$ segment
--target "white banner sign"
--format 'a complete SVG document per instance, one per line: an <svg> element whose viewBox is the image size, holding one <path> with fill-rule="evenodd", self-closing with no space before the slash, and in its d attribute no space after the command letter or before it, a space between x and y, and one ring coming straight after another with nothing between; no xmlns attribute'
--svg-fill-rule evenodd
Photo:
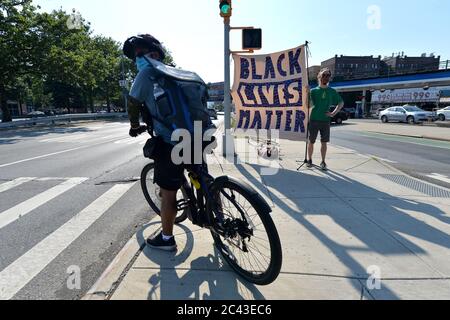
<svg viewBox="0 0 450 320"><path fill-rule="evenodd" d="M307 119L303 99L306 93L304 86L308 84L306 62L305 45L297 48L281 52L265 55L233 55L235 66L235 77L232 92L233 100L236 107L237 121L237 129L246 129L266 130L275 129L285 133L291 133L295 139L306 139Z"/></svg>
<svg viewBox="0 0 450 320"><path fill-rule="evenodd" d="M403 89L387 90L383 92L379 91L373 91L371 103L414 103L433 102L437 102L439 99L440 88L429 88L427 91L422 88L413 88L411 89Z"/></svg>

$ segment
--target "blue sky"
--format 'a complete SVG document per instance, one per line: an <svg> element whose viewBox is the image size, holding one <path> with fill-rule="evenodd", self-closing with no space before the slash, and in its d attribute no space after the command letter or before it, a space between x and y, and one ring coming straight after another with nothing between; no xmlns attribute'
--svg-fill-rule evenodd
<svg viewBox="0 0 450 320"><path fill-rule="evenodd" d="M275 1L261 0L233 0L233 16L231 22L232 26L255 26L263 29L263 48L260 53L268 53L292 48L309 40L311 52L310 65L318 64L336 54L388 56L395 52L403 51L409 56L434 53L444 60L450 59L450 24L447 19L450 8L450 0L430 0L426 1L412 0L346 0L342 1L322 0L279 0ZM46 11L61 8L69 12L74 8L82 14L91 24L95 33L111 37L122 43L127 37L143 32L152 34L162 41L172 52L178 66L196 72L208 82L223 81L223 21L219 14L219 0L55 0L33 0ZM232 31L232 50L240 50L240 31Z"/></svg>

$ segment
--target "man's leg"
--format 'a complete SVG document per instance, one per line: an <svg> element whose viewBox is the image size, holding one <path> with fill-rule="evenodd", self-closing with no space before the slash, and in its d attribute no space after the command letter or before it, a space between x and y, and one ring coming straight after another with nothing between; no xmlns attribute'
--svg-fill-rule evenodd
<svg viewBox="0 0 450 320"><path fill-rule="evenodd" d="M321 141L322 145L321 149L322 161L321 166L322 170L323 170L327 171L328 169L326 162L327 150L327 146L330 141L330 138L331 124L330 123L324 124L321 130Z"/></svg>
<svg viewBox="0 0 450 320"><path fill-rule="evenodd" d="M309 156L308 160L312 160L313 155L314 151L314 143L310 142L309 141L308 150L308 156Z"/></svg>
<svg viewBox="0 0 450 320"><path fill-rule="evenodd" d="M172 191L166 190L161 188L162 201L161 202L161 219L162 223L163 235L168 236L173 236L173 230L176 217L177 213L177 209L176 200L177 191Z"/></svg>
<svg viewBox="0 0 450 320"><path fill-rule="evenodd" d="M308 161L312 161L312 159L314 151L314 147L319 131L319 129L316 122L312 121L309 124L308 128L309 130L309 135L308 154L309 158Z"/></svg>
<svg viewBox="0 0 450 320"><path fill-rule="evenodd" d="M326 142L322 142L321 152L322 158L322 162L324 163L326 162L327 148L327 144Z"/></svg>

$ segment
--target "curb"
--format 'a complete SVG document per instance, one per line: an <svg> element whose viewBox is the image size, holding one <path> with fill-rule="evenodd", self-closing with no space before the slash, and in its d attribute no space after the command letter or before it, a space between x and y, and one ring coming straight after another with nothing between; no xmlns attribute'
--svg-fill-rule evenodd
<svg viewBox="0 0 450 320"><path fill-rule="evenodd" d="M91 288L80 300L109 300L109 299L131 266L129 265L134 262L134 258L141 253L143 244L140 244L135 233L131 239L127 243L118 254Z"/></svg>

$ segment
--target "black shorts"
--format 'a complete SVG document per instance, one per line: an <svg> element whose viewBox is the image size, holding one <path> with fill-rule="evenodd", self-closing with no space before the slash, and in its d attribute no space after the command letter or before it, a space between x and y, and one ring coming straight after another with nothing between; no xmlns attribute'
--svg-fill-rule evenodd
<svg viewBox="0 0 450 320"><path fill-rule="evenodd" d="M321 136L321 141L322 143L326 143L330 142L330 140L331 122L317 121L312 120L309 124L309 140L313 145L316 141L318 136L319 131Z"/></svg>
<svg viewBox="0 0 450 320"><path fill-rule="evenodd" d="M155 161L154 178L154 182L161 188L170 191L176 191L180 189L183 183L184 179L184 165L177 165L172 162L171 155L172 150L173 146L169 144L164 142L159 148L158 152L158 156Z"/></svg>

